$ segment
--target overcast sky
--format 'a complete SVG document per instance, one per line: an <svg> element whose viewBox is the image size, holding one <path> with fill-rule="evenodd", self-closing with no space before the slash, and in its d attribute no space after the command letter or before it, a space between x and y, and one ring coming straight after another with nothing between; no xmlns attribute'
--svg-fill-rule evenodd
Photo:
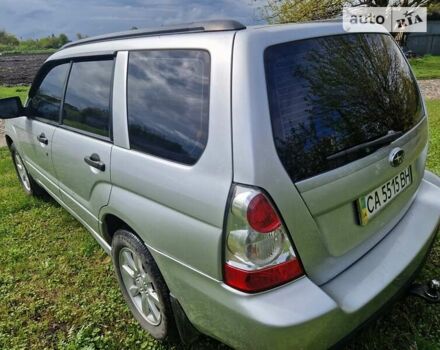
<svg viewBox="0 0 440 350"><path fill-rule="evenodd" d="M93 35L129 29L135 26L140 28L187 22L197 20L230 18L239 20L246 24L254 24L258 22L258 7L264 4L264 0L69 0L0 0L0 29L4 29L22 38L36 38L53 34L66 33L72 40L78 32L89 35Z"/></svg>

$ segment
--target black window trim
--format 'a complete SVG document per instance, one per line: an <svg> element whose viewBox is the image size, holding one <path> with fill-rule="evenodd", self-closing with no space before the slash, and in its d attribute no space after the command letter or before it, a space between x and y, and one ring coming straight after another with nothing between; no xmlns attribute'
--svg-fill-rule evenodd
<svg viewBox="0 0 440 350"><path fill-rule="evenodd" d="M137 49L127 50L128 53L126 69L125 86L126 86L125 93L125 99L126 103L125 107L126 115L128 143L128 149L133 152L140 153L138 154L144 155L183 166L189 167L193 167L199 162L206 150L207 146L209 142L210 132L209 133L210 125L211 109L212 77L212 58L211 53L208 49L204 48L196 47L174 48L170 47L171 48L163 48ZM166 158L140 150L134 149L131 146L129 130L128 111L128 82L129 76L128 72L130 61L130 54L133 52L153 52L162 51L202 51L207 53L209 57L209 68L208 72L209 82L208 108L208 120L207 135L206 142L202 151L198 158L195 162L190 164Z"/></svg>
<svg viewBox="0 0 440 350"><path fill-rule="evenodd" d="M62 125L62 119L63 111L65 100L67 88L67 86L72 68L73 62L74 61L70 60L69 65L68 71L64 82L63 89L62 98L60 106L59 114L58 119L58 124L61 125Z"/></svg>
<svg viewBox="0 0 440 350"><path fill-rule="evenodd" d="M63 91L60 106L58 121L54 121L36 116L29 116L29 118L57 127L106 142L113 143L113 93L117 51L109 53L87 54L56 60L48 61L40 68L31 86L29 93L29 98L26 107L35 95L44 79L54 67L68 63L69 65L63 87ZM109 106L109 112L110 116L109 121L109 137L99 135L68 126L63 124L63 111L69 78L72 68L74 62L100 61L103 60L113 60L113 67L111 79Z"/></svg>

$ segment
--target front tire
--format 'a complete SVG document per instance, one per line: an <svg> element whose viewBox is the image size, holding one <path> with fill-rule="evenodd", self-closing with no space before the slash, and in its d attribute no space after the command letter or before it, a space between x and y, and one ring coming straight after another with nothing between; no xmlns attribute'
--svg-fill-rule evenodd
<svg viewBox="0 0 440 350"><path fill-rule="evenodd" d="M34 196L39 197L43 195L45 191L39 186L33 178L28 172L25 166L24 162L14 144L10 145L10 150L14 166L21 185L28 196Z"/></svg>
<svg viewBox="0 0 440 350"><path fill-rule="evenodd" d="M129 231L120 229L115 234L112 243L112 258L120 288L125 299L133 314L143 328L147 331L155 338L159 340L173 340L176 333L176 329L172 310L170 302L169 291L163 278L153 258L147 248L135 234Z"/></svg>

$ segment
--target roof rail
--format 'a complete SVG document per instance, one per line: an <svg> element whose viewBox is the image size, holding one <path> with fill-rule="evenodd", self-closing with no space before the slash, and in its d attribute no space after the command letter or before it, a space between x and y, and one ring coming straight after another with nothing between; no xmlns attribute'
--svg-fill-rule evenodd
<svg viewBox="0 0 440 350"><path fill-rule="evenodd" d="M199 22L195 22L171 26L132 30L115 33L96 36L75 41L64 45L61 49L68 48L85 44L107 41L150 36L176 34L188 33L207 32L241 30L246 29L246 26L237 21L231 20L210 20L212 21Z"/></svg>

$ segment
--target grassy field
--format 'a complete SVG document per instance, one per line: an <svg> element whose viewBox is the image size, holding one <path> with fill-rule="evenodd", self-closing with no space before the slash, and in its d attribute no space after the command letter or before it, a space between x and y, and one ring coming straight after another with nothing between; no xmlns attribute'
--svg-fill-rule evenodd
<svg viewBox="0 0 440 350"><path fill-rule="evenodd" d="M4 98L18 96L21 98L23 103L26 101L29 88L30 87L24 86L11 86L13 87L0 86L0 98Z"/></svg>
<svg viewBox="0 0 440 350"><path fill-rule="evenodd" d="M163 349L168 348L152 340L137 324L129 312L118 289L110 260L86 231L63 209L52 200L36 200L25 196L19 187L9 156L9 151L3 147L0 151L0 290L0 349L134 349Z"/></svg>
<svg viewBox="0 0 440 350"><path fill-rule="evenodd" d="M440 175L440 100L432 100L427 102L430 121L430 146L429 155L428 159L427 166L430 170Z"/></svg>
<svg viewBox="0 0 440 350"><path fill-rule="evenodd" d="M42 54L50 54L54 53L58 50L56 49L39 49L33 50L25 49L21 49L5 48L7 49L0 50L1 55L23 55Z"/></svg>
<svg viewBox="0 0 440 350"><path fill-rule="evenodd" d="M409 60L413 69L418 80L419 79L440 79L440 56L427 55L420 58L414 58Z"/></svg>
<svg viewBox="0 0 440 350"><path fill-rule="evenodd" d="M127 308L119 291L110 260L84 228L53 200L37 200L25 196L18 183L7 149L3 148L0 152L0 349L171 349L171 345L158 343L139 327ZM351 349L440 349L440 305L431 305L412 297L406 297L394 305L390 312L362 331L357 338L347 346ZM428 167L440 175L440 100L428 101L430 117L430 149ZM420 275L420 281L440 276L440 244L438 241L427 263ZM193 349L222 348L221 344L203 337ZM25 88L0 88L0 97L18 94L25 95Z"/></svg>

